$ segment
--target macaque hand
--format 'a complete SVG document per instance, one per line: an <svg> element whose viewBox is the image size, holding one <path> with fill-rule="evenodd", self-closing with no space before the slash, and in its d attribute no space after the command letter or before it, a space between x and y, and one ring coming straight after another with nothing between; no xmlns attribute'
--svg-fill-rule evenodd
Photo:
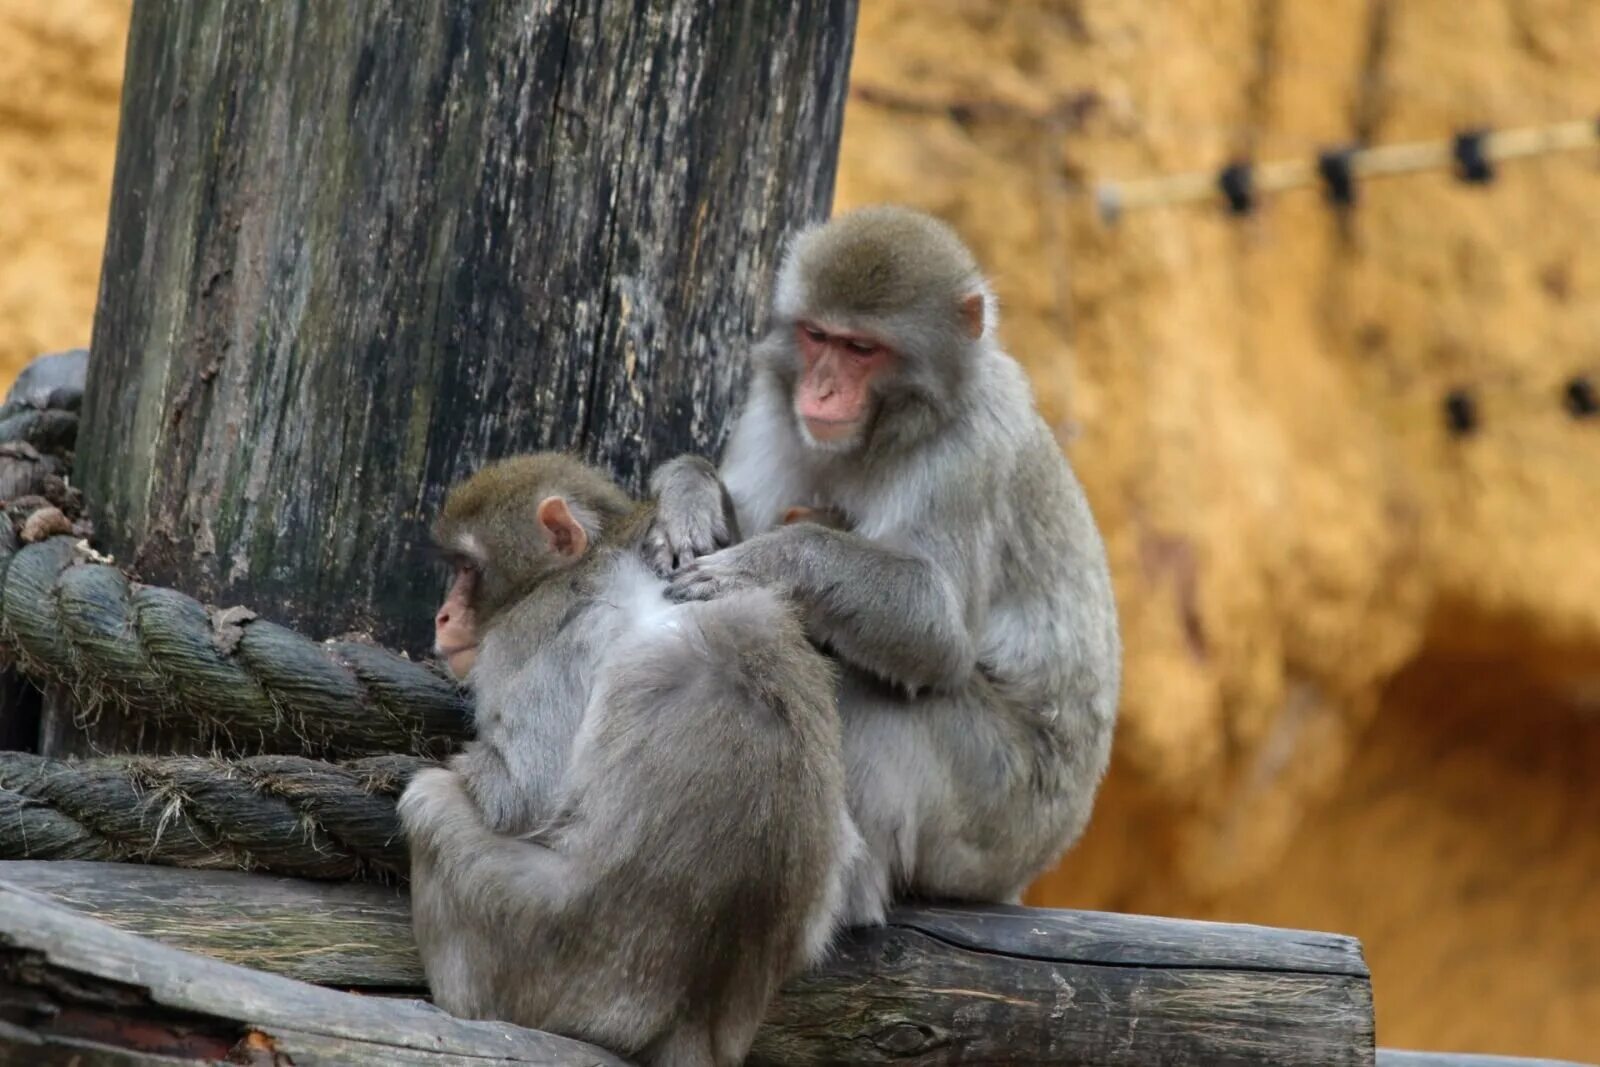
<svg viewBox="0 0 1600 1067"><path fill-rule="evenodd" d="M437 831L475 811L475 806L466 792L460 774L446 767L429 767L414 775L403 792L398 805L399 814L409 833L415 833L425 828Z"/></svg>
<svg viewBox="0 0 1600 1067"><path fill-rule="evenodd" d="M668 599L680 602L713 599L740 588L763 586L778 589L786 595L794 595L794 578L798 571L798 563L811 539L811 532L803 525L778 528L699 558L673 576L667 591Z"/></svg>
<svg viewBox="0 0 1600 1067"><path fill-rule="evenodd" d="M698 558L672 575L666 594L670 600L677 602L701 601L715 599L733 590L750 584L749 578L743 574L739 566L734 546Z"/></svg>
<svg viewBox="0 0 1600 1067"><path fill-rule="evenodd" d="M653 482L658 500L656 516L644 542L645 559L659 574L668 577L694 564L697 559L729 546L736 539L728 518L727 499L714 470L705 462L685 460L672 461L658 472Z"/></svg>
<svg viewBox="0 0 1600 1067"><path fill-rule="evenodd" d="M761 538L728 547L696 559L687 567L674 574L666 594L669 599L678 602L712 600L735 590L764 582L760 556Z"/></svg>

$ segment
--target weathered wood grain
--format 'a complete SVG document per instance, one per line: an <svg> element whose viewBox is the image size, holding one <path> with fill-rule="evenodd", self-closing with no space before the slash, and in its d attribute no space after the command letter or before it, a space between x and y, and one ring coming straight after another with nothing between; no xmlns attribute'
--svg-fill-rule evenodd
<svg viewBox="0 0 1600 1067"><path fill-rule="evenodd" d="M623 0L197 4L181 0L139 0L132 17L111 210L77 464L105 548L147 580L217 603L238 603L320 637L358 628L390 646L422 651L442 577L430 569L426 530L448 484L490 458L529 448L572 448L611 467L633 489L669 454L719 445L782 239L830 206L856 0L761 5L718 0Z"/></svg>
<svg viewBox="0 0 1600 1067"><path fill-rule="evenodd" d="M363 1065L501 1063L620 1066L624 1061L583 1043L502 1024L459 1020L420 1001L343 993L179 951L104 924L0 882L0 1064L128 1064L215 1063L234 1054L233 1062ZM249 1048L276 1053L282 1058L242 1058Z"/></svg>
<svg viewBox="0 0 1600 1067"><path fill-rule="evenodd" d="M851 931L827 965L786 987L756 1043L751 1064L896 1064L1021 1063L1102 1065L1195 1064L1371 1065L1373 1061L1371 987L1357 941L1336 935L1136 916L1017 908L934 907L898 910L884 929ZM403 898L382 887L327 885L259 875L105 864L0 862L0 880L23 886L129 931L229 961L346 988L415 989L423 983Z"/></svg>
<svg viewBox="0 0 1600 1067"><path fill-rule="evenodd" d="M47 897L54 902L122 929L179 949L321 985L372 990L420 990L426 985L411 936L408 897L399 889L364 883L315 882L226 871L183 871L142 865L71 861L0 861L0 881Z"/></svg>
<svg viewBox="0 0 1600 1067"><path fill-rule="evenodd" d="M935 938L973 950L1049 959L1066 958L1099 964L1238 969L1266 968L1363 977L1370 977L1358 940L1343 935L1248 925L1085 911L1052 910L992 905L980 910L932 906L900 912L898 922Z"/></svg>
<svg viewBox="0 0 1600 1067"><path fill-rule="evenodd" d="M1113 1067L1158 1064L1231 1065L1273 1064L1294 1067L1371 1064L1373 1060L1371 989L1364 977L1265 969L1242 970L1189 966L1129 966L958 949L903 925L898 914L885 929L854 931L827 966L786 987L758 1038L749 1063L766 1065L1031 1063Z"/></svg>

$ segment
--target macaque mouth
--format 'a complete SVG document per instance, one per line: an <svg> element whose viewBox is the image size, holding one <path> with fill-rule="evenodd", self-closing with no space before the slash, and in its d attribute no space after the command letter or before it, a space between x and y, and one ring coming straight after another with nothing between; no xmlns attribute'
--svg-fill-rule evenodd
<svg viewBox="0 0 1600 1067"><path fill-rule="evenodd" d="M436 644L434 650L436 655L448 662L465 653L474 652L479 648L478 642L469 642L447 648Z"/></svg>
<svg viewBox="0 0 1600 1067"><path fill-rule="evenodd" d="M851 439L856 433L860 424L860 419L830 419L802 416L809 436L816 442L822 444L837 444Z"/></svg>

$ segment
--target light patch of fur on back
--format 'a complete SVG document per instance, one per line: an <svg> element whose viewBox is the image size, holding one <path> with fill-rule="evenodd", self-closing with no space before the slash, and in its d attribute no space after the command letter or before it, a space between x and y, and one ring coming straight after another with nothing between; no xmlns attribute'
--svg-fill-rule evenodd
<svg viewBox="0 0 1600 1067"><path fill-rule="evenodd" d="M630 555L619 561L610 574L601 594L603 599L617 607L617 617L626 620L629 628L645 632L668 630L675 631L681 628L685 607L666 599L664 592L668 582L654 573L641 559Z"/></svg>

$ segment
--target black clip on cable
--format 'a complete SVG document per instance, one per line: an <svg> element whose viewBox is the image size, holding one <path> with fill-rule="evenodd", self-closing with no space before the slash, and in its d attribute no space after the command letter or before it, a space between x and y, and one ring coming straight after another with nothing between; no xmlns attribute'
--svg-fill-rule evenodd
<svg viewBox="0 0 1600 1067"><path fill-rule="evenodd" d="M1357 188L1351 164L1353 148L1347 147L1327 150L1319 154L1317 170L1324 184L1325 193L1329 203L1339 207L1352 207L1357 201Z"/></svg>
<svg viewBox="0 0 1600 1067"><path fill-rule="evenodd" d="M1238 161L1225 166L1218 176L1217 184L1226 201L1229 212L1236 216L1245 216L1252 213L1255 203L1255 196L1251 163L1245 161Z"/></svg>
<svg viewBox="0 0 1600 1067"><path fill-rule="evenodd" d="M1495 178L1494 166L1485 154L1485 140L1488 130L1478 129L1457 133L1453 145L1453 154L1456 164L1456 176L1466 184L1490 184Z"/></svg>

